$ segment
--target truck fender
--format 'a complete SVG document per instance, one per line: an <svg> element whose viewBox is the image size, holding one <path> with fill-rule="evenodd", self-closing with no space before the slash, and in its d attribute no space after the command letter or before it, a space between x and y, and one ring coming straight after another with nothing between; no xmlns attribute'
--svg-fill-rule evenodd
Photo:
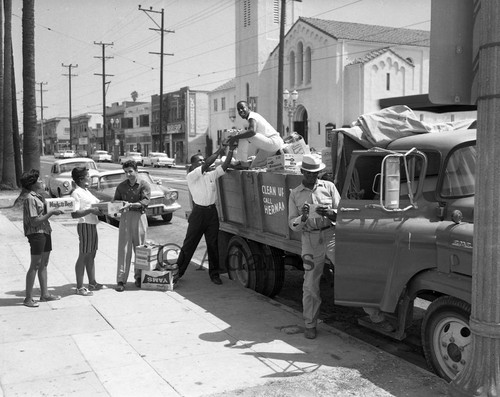
<svg viewBox="0 0 500 397"><path fill-rule="evenodd" d="M471 303L472 278L470 277L455 273L444 273L440 272L435 269L430 269L421 272L413 277L408 283L407 286L408 295L413 298L418 296L421 291L431 291L431 293L437 293L440 295L446 295L455 297L468 303Z"/></svg>

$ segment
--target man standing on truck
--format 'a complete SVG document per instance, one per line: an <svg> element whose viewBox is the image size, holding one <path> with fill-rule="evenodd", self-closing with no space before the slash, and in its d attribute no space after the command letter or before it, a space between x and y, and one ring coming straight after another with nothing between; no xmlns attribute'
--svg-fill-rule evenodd
<svg viewBox="0 0 500 397"><path fill-rule="evenodd" d="M325 168L325 164L318 158L312 155L304 155L301 167L303 178L302 183L291 191L289 199L289 225L292 230L302 232L302 256L304 267L303 298L303 315L305 323L305 337L309 339L316 339L316 327L321 303L320 290L320 283L326 256L334 265L336 209L340 201L340 196L333 182L318 180L319 172Z"/></svg>
<svg viewBox="0 0 500 397"><path fill-rule="evenodd" d="M239 101L237 104L237 111L241 118L248 120L248 126L246 132L229 137L229 144L236 144L239 139L247 139L250 144L257 149L255 158L252 162L250 168L263 167L267 166L267 157L274 155L279 150L284 146L283 140L276 130L264 117L257 113L250 110L247 102L243 101Z"/></svg>
<svg viewBox="0 0 500 397"><path fill-rule="evenodd" d="M191 157L191 163L187 177L188 188L193 200L193 208L188 220L188 227L184 241L179 256L177 264L179 269L179 279L183 276L199 243L202 236L205 235L208 256L209 268L209 276L212 282L218 285L222 284L219 274L219 261L218 244L219 222L218 214L215 203L217 197L216 188L216 179L225 174L233 155L234 145L230 145L225 161L213 170L209 170L210 167L219 156L224 153L226 147L222 146L213 154L205 160L201 153L197 153Z"/></svg>

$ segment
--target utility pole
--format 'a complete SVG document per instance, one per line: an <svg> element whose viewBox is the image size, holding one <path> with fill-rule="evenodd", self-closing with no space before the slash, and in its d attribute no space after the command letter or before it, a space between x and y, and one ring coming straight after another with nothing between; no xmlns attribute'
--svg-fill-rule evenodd
<svg viewBox="0 0 500 397"><path fill-rule="evenodd" d="M70 138L70 150L72 147L72 111L71 100L72 96L71 89L71 77L74 76L78 76L71 73L72 68L77 68L78 64L74 65L72 64L66 65L62 64L62 67L67 67L68 69L68 74L63 74L64 76L68 76L69 78L69 118Z"/></svg>
<svg viewBox="0 0 500 397"><path fill-rule="evenodd" d="M164 33L175 33L175 31L169 30L164 30L164 11L163 7L160 11L153 10L151 6L149 10L143 8L139 4L138 9L145 12L148 16L155 24L159 28L149 28L150 30L159 31L161 36L160 45L160 52L150 52L151 54L155 54L160 55L160 98L159 121L159 151L163 152L162 132L163 128L163 59L165 55L172 56L175 54L168 53L164 53ZM161 14L161 25L159 26L157 22L152 19L149 13Z"/></svg>
<svg viewBox="0 0 500 397"><path fill-rule="evenodd" d="M103 124L102 122L103 130L103 143L104 149L109 151L106 147L106 84L109 84L109 82L106 82L106 77L115 75L105 74L105 64L107 59L114 58L112 57L105 57L105 50L106 46L112 46L114 43L106 43L100 42L98 43L94 41L94 44L102 46L102 56L93 56L96 58L102 59L102 74L93 73L95 75L102 76L102 86L103 108ZM111 143L113 148L114 142Z"/></svg>
<svg viewBox="0 0 500 397"><path fill-rule="evenodd" d="M283 77L284 49L284 36L286 17L286 0L281 0L280 30L279 46L278 59L278 88L277 97L277 127L279 132L282 137L284 136L283 117L283 89L284 85L283 81Z"/></svg>
<svg viewBox="0 0 500 397"><path fill-rule="evenodd" d="M500 40L500 3L496 0L482 0L473 5L480 4L480 11L473 15L479 36L477 42L478 53L477 138L477 154L475 190L472 283L472 308L469 322L471 333L472 355L462 370L450 384L448 392L450 396L457 397L479 396L500 396L500 297L499 293L500 277L500 246L498 242L498 222L500 222L500 201L497 194L498 184L498 160L500 152L500 143L497 132L500 127L500 115L498 111L500 104L500 82L498 78L500 58L499 44Z"/></svg>
<svg viewBox="0 0 500 397"><path fill-rule="evenodd" d="M41 119L41 153L43 157L45 155L45 151L44 149L45 145L44 140L44 128L43 121L44 123L43 112L44 107L43 104L43 93L44 91L42 87L43 85L47 85L47 82L39 82L41 83L36 83L40 85L40 99Z"/></svg>

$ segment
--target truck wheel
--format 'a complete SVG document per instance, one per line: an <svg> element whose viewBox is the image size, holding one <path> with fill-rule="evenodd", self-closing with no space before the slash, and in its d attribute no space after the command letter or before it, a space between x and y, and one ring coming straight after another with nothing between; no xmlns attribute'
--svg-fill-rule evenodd
<svg viewBox="0 0 500 397"><path fill-rule="evenodd" d="M254 261L254 257L246 241L242 238L238 236L233 236L230 240L228 246L228 255L227 260L228 268L228 272L230 279L235 280L243 286L255 290L256 288L256 274Z"/></svg>
<svg viewBox="0 0 500 397"><path fill-rule="evenodd" d="M249 244L250 249L254 255L254 262L256 270L256 291L266 296L273 297L280 292L284 282L284 267L283 258L280 250L265 245L250 241Z"/></svg>
<svg viewBox="0 0 500 397"><path fill-rule="evenodd" d="M163 214L161 215L163 220L166 222L170 222L172 220L173 214L174 213L166 213L168 214Z"/></svg>
<svg viewBox="0 0 500 397"><path fill-rule="evenodd" d="M466 363L470 360L472 347L471 342L471 331L469 325L469 320L471 308L469 304L456 298L445 296L437 299L428 307L422 325L421 333L422 337L422 344L427 363L434 371L437 374L448 382L454 379L459 372L465 367Z"/></svg>

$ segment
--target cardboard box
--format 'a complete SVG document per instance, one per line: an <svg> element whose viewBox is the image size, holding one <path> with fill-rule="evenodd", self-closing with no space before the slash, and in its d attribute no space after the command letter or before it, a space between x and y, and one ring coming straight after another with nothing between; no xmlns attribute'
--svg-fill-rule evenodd
<svg viewBox="0 0 500 397"><path fill-rule="evenodd" d="M303 155L301 154L288 154L286 153L284 154L268 157L267 162L267 171L281 171L293 173L300 173L300 165L302 161Z"/></svg>
<svg viewBox="0 0 500 397"><path fill-rule="evenodd" d="M47 214L59 209L65 213L70 213L75 211L75 199L71 197L64 197L60 198L49 198L45 199L46 210Z"/></svg>
<svg viewBox="0 0 500 397"><path fill-rule="evenodd" d="M96 204L92 204L91 207L95 208L99 208L104 215L108 215L116 218L121 216L121 212L119 211L125 204L125 202L121 201L118 201L114 202L101 202Z"/></svg>
<svg viewBox="0 0 500 397"><path fill-rule="evenodd" d="M173 271L169 270L163 271L155 271L141 270L141 288L148 290L171 291L174 289L173 276L174 276Z"/></svg>
<svg viewBox="0 0 500 397"><path fill-rule="evenodd" d="M158 253L160 246L158 245L142 245L136 247L135 260L135 264L134 262L135 269L146 270L150 271L156 269L158 262Z"/></svg>

